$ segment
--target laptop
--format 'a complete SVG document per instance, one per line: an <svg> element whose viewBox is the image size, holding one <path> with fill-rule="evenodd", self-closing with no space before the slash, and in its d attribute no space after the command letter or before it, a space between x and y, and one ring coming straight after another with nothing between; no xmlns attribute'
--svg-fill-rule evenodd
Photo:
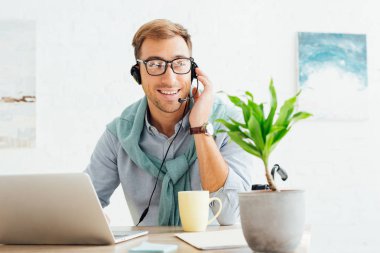
<svg viewBox="0 0 380 253"><path fill-rule="evenodd" d="M124 241L147 234L147 231L117 231L117 235L113 235L105 216L89 176L84 173L67 173L63 174L44 174L22 175L0 175L0 244L55 244L108 245Z"/></svg>

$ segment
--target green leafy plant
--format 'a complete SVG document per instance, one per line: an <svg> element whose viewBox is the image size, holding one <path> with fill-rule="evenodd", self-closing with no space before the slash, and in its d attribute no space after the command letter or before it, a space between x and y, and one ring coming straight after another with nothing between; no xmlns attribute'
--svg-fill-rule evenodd
<svg viewBox="0 0 380 253"><path fill-rule="evenodd" d="M249 91L245 91L246 99L235 96L228 96L231 102L242 110L244 120L244 124L230 117L228 122L224 119L219 119L216 121L223 124L228 130L219 130L219 132L227 132L231 139L247 152L261 159L264 163L266 179L271 190L276 191L278 190L273 179L270 174L268 164L269 156L278 144L281 139L290 131L292 127L297 121L305 119L313 115L306 112L296 112L295 107L300 91L294 96L285 101L281 107L275 120L277 108L277 98L275 88L273 84L273 80L271 80L269 86L271 97L269 114L265 116L263 103L258 104L254 102L254 96Z"/></svg>

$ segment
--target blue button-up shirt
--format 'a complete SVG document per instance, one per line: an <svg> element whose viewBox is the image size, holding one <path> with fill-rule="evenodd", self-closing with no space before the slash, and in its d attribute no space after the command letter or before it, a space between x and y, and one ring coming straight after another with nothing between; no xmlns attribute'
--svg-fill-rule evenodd
<svg viewBox="0 0 380 253"><path fill-rule="evenodd" d="M137 224L142 213L148 205L149 199L153 190L156 179L146 171L137 167L135 163L131 160L119 141L110 131L105 130L97 144L91 158L90 163L85 171L91 178L101 204L104 207L108 205L110 197L116 188L121 184L134 223ZM250 190L251 182L252 156L244 151L237 145L229 140L229 136L225 133L219 133L214 138L217 145L224 159L228 165L229 173L224 186L214 193L210 193L210 197L217 197L221 199L223 204L222 212L216 220L222 225L227 225L234 224L239 218L238 192L246 191ZM181 121L176 124L174 136L168 137L158 131L149 121L146 112L145 119L145 126L142 132L139 145L143 151L162 160L172 140L177 132L180 131L174 141L170 148L166 160L174 159L178 155L184 154L192 137L189 133L189 113L184 117L181 128ZM161 190L161 185L162 181L159 180L155 191L153 195L149 212L141 224L143 226L151 226L158 225L159 202ZM192 190L202 190L197 159L190 167L191 184ZM210 203L210 215L217 212L219 207L217 203Z"/></svg>

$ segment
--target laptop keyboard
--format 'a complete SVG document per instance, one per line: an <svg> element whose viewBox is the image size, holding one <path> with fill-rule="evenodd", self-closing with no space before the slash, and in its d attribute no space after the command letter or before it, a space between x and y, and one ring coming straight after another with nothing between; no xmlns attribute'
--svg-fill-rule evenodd
<svg viewBox="0 0 380 253"><path fill-rule="evenodd" d="M137 237L147 234L147 231L112 231L114 238L115 242L120 242L131 239Z"/></svg>
<svg viewBox="0 0 380 253"><path fill-rule="evenodd" d="M112 231L114 238L123 238L129 236L130 236L141 233L141 231Z"/></svg>
<svg viewBox="0 0 380 253"><path fill-rule="evenodd" d="M127 235L114 235L116 234L113 235L115 239L125 238Z"/></svg>

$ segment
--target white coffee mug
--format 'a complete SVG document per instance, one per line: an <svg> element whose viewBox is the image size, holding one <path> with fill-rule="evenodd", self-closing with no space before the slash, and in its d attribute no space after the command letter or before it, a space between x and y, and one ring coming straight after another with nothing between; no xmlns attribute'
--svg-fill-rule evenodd
<svg viewBox="0 0 380 253"><path fill-rule="evenodd" d="M222 202L218 197L209 198L209 191L179 191L178 194L179 207L180 217L182 225L184 231L192 232L197 231L205 231L208 225L213 221L220 215L222 208ZM209 204L214 200L219 203L219 209L217 213L208 221L209 211Z"/></svg>

